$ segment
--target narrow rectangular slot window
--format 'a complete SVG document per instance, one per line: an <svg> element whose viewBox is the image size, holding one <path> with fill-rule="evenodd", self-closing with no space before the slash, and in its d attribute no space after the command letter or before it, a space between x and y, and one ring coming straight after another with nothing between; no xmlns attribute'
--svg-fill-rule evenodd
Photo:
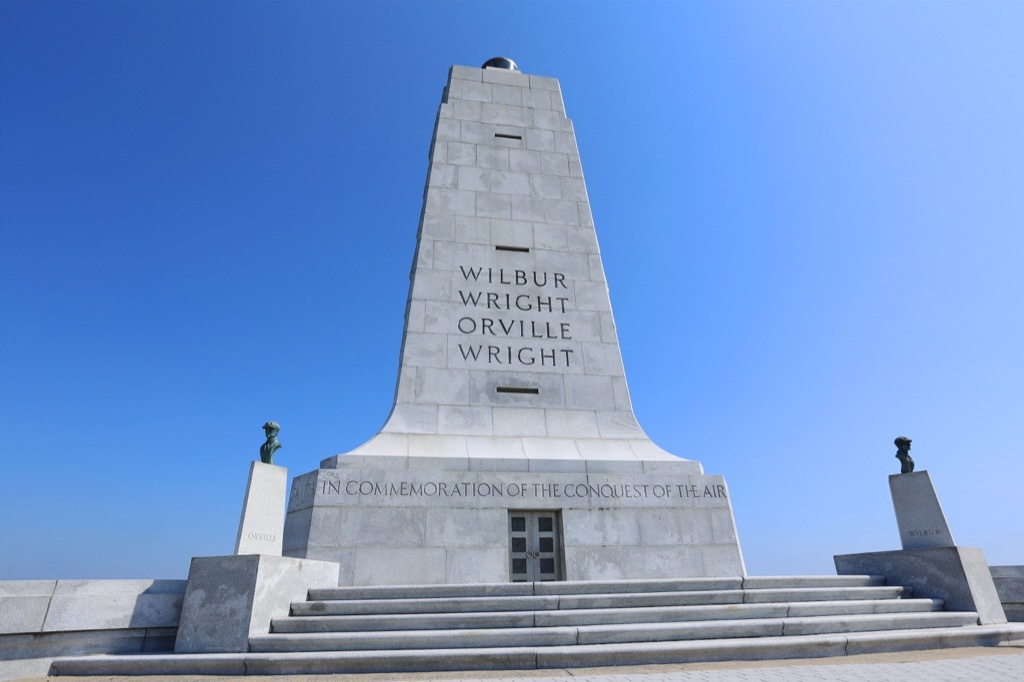
<svg viewBox="0 0 1024 682"><path fill-rule="evenodd" d="M526 247L521 247L501 245L496 245L495 248L498 251L504 251L526 253L530 253L530 248Z"/></svg>
<svg viewBox="0 0 1024 682"><path fill-rule="evenodd" d="M499 133L495 133L495 137L498 138L514 140L522 140L522 136L518 135Z"/></svg>
<svg viewBox="0 0 1024 682"><path fill-rule="evenodd" d="M539 389L535 387L525 387L503 386L499 386L495 388L497 393L520 394L539 395Z"/></svg>

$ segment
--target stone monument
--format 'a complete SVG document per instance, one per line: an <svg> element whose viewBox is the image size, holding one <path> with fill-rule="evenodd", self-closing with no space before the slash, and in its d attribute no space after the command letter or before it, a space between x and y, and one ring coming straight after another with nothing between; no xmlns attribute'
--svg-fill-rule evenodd
<svg viewBox="0 0 1024 682"><path fill-rule="evenodd" d="M988 564L980 548L957 546L927 470L914 472L914 463L909 457L910 438L900 437L896 439L902 474L889 475L889 486L903 550L840 555L834 557L837 573L883 575L889 583L911 588L915 596L944 599L946 609L978 612L980 624L999 624L1007 622Z"/></svg>
<svg viewBox="0 0 1024 682"><path fill-rule="evenodd" d="M745 573L727 486L721 475L706 475L700 463L670 454L653 443L639 426L631 406L609 296L572 123L566 116L558 80L521 73L511 60L496 58L481 68L451 67L436 120L406 312L396 394L391 414L377 435L353 451L324 460L318 470L296 477L291 490L285 532L284 555L339 562L341 585L735 576Z"/></svg>
<svg viewBox="0 0 1024 682"><path fill-rule="evenodd" d="M281 427L275 422L267 422L263 427L267 439L260 449L261 461L251 463L248 481L240 519L234 554L261 554L281 556L282 550L287 482L287 469L273 464L273 454L283 446L276 439Z"/></svg>

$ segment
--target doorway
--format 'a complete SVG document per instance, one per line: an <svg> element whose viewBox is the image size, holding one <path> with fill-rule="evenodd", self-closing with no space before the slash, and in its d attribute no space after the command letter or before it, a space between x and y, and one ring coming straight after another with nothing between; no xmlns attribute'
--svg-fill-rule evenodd
<svg viewBox="0 0 1024 682"><path fill-rule="evenodd" d="M539 511L509 510L510 581L514 582L531 582L564 580L561 535L561 520L559 511Z"/></svg>

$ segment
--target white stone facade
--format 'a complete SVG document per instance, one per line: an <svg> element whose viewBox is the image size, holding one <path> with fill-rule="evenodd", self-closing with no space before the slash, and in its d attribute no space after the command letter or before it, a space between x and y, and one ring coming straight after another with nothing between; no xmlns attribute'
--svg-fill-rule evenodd
<svg viewBox="0 0 1024 682"><path fill-rule="evenodd" d="M378 434L354 451L323 460L320 470L294 479L285 530L284 555L339 562L341 585L507 581L516 569L509 536L513 513L554 514L558 522L558 572L568 580L744 575L744 569L726 486L721 476L705 476L700 463L670 455L647 438L633 414L573 126L566 117L558 81L511 71L453 66L443 94L432 141L428 177L411 278L397 388L392 412Z"/></svg>
<svg viewBox="0 0 1024 682"><path fill-rule="evenodd" d="M393 410L380 434L353 452L360 455L639 460L679 460L654 445L638 425L631 407L604 273L571 120L566 118L558 81L509 71L455 66L451 70L434 131L425 197L409 295L399 377Z"/></svg>

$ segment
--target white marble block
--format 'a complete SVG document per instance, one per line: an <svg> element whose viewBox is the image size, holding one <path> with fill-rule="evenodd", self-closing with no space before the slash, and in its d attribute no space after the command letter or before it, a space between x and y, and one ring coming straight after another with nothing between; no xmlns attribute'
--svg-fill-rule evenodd
<svg viewBox="0 0 1024 682"><path fill-rule="evenodd" d="M287 616L292 602L305 600L310 588L332 587L337 584L338 566L332 563L263 555L195 557L192 560L174 650L183 653L247 652L249 636L269 633L271 619Z"/></svg>
<svg viewBox="0 0 1024 682"><path fill-rule="evenodd" d="M282 549L287 482L287 468L254 461L251 465L239 526L234 555L254 554L281 555Z"/></svg>
<svg viewBox="0 0 1024 682"><path fill-rule="evenodd" d="M898 528L903 549L912 549L956 546L951 532L928 472L924 471L890 475L889 482Z"/></svg>

